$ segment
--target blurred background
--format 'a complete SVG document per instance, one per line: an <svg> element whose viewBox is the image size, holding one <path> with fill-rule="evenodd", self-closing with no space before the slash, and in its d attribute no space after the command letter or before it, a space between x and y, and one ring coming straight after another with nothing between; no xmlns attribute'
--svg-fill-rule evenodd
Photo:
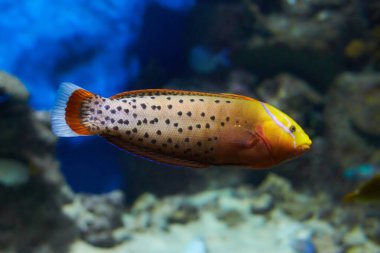
<svg viewBox="0 0 380 253"><path fill-rule="evenodd" d="M380 252L380 178L380 0L213 0L100 0L88 1L58 0L53 3L45 0L27 1L0 0L0 201L0 252L13 253L111 253L116 252L215 253L233 252L240 253L273 252L307 253ZM60 82L72 82L105 97L128 90L154 88L166 88L241 94L265 101L287 113L301 125L314 141L311 151L295 160L269 170L253 170L218 167L200 170L159 165L127 154L98 137L88 137L58 140L50 130L50 112ZM343 195L369 183L375 182L367 187L363 199L371 195L371 202L343 203Z"/></svg>

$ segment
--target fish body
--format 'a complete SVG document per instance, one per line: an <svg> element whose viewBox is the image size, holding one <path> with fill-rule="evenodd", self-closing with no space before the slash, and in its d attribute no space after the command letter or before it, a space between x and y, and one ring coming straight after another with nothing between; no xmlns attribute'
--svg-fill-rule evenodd
<svg viewBox="0 0 380 253"><path fill-rule="evenodd" d="M127 151L152 160L167 164L191 167L206 167L210 165L235 165L256 168L270 167L299 155L309 149L311 141L298 124L289 117L277 109L267 104L254 99L238 95L160 89L132 91L118 94L109 98L100 97L72 84L64 83L59 90L57 102L52 114L52 126L56 135L66 137L85 135L98 135L121 148Z"/></svg>

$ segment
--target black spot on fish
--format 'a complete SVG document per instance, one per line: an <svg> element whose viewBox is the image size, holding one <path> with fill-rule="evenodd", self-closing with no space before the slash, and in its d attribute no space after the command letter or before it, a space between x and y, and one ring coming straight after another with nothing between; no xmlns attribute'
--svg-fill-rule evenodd
<svg viewBox="0 0 380 253"><path fill-rule="evenodd" d="M192 131L191 130L194 128L192 126L188 126L188 130Z"/></svg>
<svg viewBox="0 0 380 253"><path fill-rule="evenodd" d="M123 99L122 101L123 103L127 103L127 100Z"/></svg>
<svg viewBox="0 0 380 253"><path fill-rule="evenodd" d="M114 123L115 121L115 119L111 118L111 123Z"/></svg>
<svg viewBox="0 0 380 253"><path fill-rule="evenodd" d="M198 146L202 146L202 144L199 140L197 143Z"/></svg>
<svg viewBox="0 0 380 253"><path fill-rule="evenodd" d="M151 142L153 144L155 144L157 141L154 139L152 139Z"/></svg>
<svg viewBox="0 0 380 253"><path fill-rule="evenodd" d="M128 135L132 134L131 133L130 129L129 131L128 129L125 133Z"/></svg>
<svg viewBox="0 0 380 253"><path fill-rule="evenodd" d="M165 99L170 100L171 100L171 97L168 97Z"/></svg>
<svg viewBox="0 0 380 253"><path fill-rule="evenodd" d="M154 124L156 122L154 120L150 120L149 122L150 124Z"/></svg>
<svg viewBox="0 0 380 253"><path fill-rule="evenodd" d="M204 99L200 98L199 101L204 102Z"/></svg>
<svg viewBox="0 0 380 253"><path fill-rule="evenodd" d="M124 112L127 114L129 114L129 109L124 109Z"/></svg>
<svg viewBox="0 0 380 253"><path fill-rule="evenodd" d="M152 105L151 107L154 111L156 109L156 105Z"/></svg>
<svg viewBox="0 0 380 253"><path fill-rule="evenodd" d="M168 144L164 143L163 142L162 147L166 147L165 148L168 146L166 145Z"/></svg>
<svg viewBox="0 0 380 253"><path fill-rule="evenodd" d="M157 106L157 110L161 110L161 106Z"/></svg>
<svg viewBox="0 0 380 253"><path fill-rule="evenodd" d="M121 111L122 109L121 105L120 107L119 105L117 108L118 111Z"/></svg>
<svg viewBox="0 0 380 253"><path fill-rule="evenodd" d="M229 122L230 121L230 117L226 117L226 121Z"/></svg>
<svg viewBox="0 0 380 253"><path fill-rule="evenodd" d="M181 99L180 98L179 103L183 103L183 100Z"/></svg>
<svg viewBox="0 0 380 253"><path fill-rule="evenodd" d="M215 120L215 116L211 116L210 119L214 121Z"/></svg>
<svg viewBox="0 0 380 253"><path fill-rule="evenodd" d="M215 100L215 103L220 103L220 100Z"/></svg>
<svg viewBox="0 0 380 253"><path fill-rule="evenodd" d="M173 106L170 104L168 105L168 109L172 109Z"/></svg>
<svg viewBox="0 0 380 253"><path fill-rule="evenodd" d="M147 124L147 119L145 117L143 120L144 125L145 124Z"/></svg>
<svg viewBox="0 0 380 253"><path fill-rule="evenodd" d="M226 103L231 103L231 101L227 100Z"/></svg>
<svg viewBox="0 0 380 253"><path fill-rule="evenodd" d="M154 99L156 98L153 96L149 98Z"/></svg>
<svg viewBox="0 0 380 253"><path fill-rule="evenodd" d="M163 133L159 130L157 130L156 133L157 135L161 135Z"/></svg>
<svg viewBox="0 0 380 253"><path fill-rule="evenodd" d="M96 109L92 108L91 107L90 112L94 112L95 110Z"/></svg>
<svg viewBox="0 0 380 253"><path fill-rule="evenodd" d="M168 118L167 120L166 118L165 123L169 125L170 124L170 120Z"/></svg>
<svg viewBox="0 0 380 253"><path fill-rule="evenodd" d="M221 122L221 126L225 126L225 123L223 122Z"/></svg>
<svg viewBox="0 0 380 253"><path fill-rule="evenodd" d="M177 144L176 143L174 147L177 149L179 148L179 145Z"/></svg>
<svg viewBox="0 0 380 253"><path fill-rule="evenodd" d="M109 111L110 107L109 105L105 105L104 109L105 108L107 111L108 109Z"/></svg>
<svg viewBox="0 0 380 253"><path fill-rule="evenodd" d="M144 138L149 138L149 134L147 132L144 134Z"/></svg>
<svg viewBox="0 0 380 253"><path fill-rule="evenodd" d="M110 118L109 116L106 116L105 119L106 120L108 121Z"/></svg>
<svg viewBox="0 0 380 253"><path fill-rule="evenodd" d="M102 114L102 112L103 111L99 110L98 109L97 114Z"/></svg>
<svg viewBox="0 0 380 253"><path fill-rule="evenodd" d="M184 129L180 128L179 127L178 132L182 133L184 131L182 130Z"/></svg>
<svg viewBox="0 0 380 253"><path fill-rule="evenodd" d="M178 127L179 124L177 123L172 124L176 127Z"/></svg>
<svg viewBox="0 0 380 253"><path fill-rule="evenodd" d="M195 100L194 99L190 99L190 102L194 102Z"/></svg>
<svg viewBox="0 0 380 253"><path fill-rule="evenodd" d="M182 112L180 111L176 114L178 114L178 116L182 116Z"/></svg>
<svg viewBox="0 0 380 253"><path fill-rule="evenodd" d="M196 127L200 129L201 127L201 125L200 124L196 124Z"/></svg>
<svg viewBox="0 0 380 253"><path fill-rule="evenodd" d="M135 109L138 107L135 105L133 105L132 108Z"/></svg>
<svg viewBox="0 0 380 253"><path fill-rule="evenodd" d="M142 125L142 121L140 120L138 120L137 124L138 126Z"/></svg>
<svg viewBox="0 0 380 253"><path fill-rule="evenodd" d="M137 133L137 128L133 128L132 131L133 133Z"/></svg>
<svg viewBox="0 0 380 253"><path fill-rule="evenodd" d="M137 118L137 114L135 113L133 113L133 117L136 118Z"/></svg>
<svg viewBox="0 0 380 253"><path fill-rule="evenodd" d="M192 114L190 111L189 112L188 110L187 114L190 118Z"/></svg>
<svg viewBox="0 0 380 253"><path fill-rule="evenodd" d="M168 138L167 141L168 143L172 143L172 139L170 138Z"/></svg>
<svg viewBox="0 0 380 253"><path fill-rule="evenodd" d="M132 99L132 102L135 103L136 103L136 99Z"/></svg>
<svg viewBox="0 0 380 253"><path fill-rule="evenodd" d="M114 126L113 129L114 130L116 131L119 130L118 126Z"/></svg>
<svg viewBox="0 0 380 253"><path fill-rule="evenodd" d="M206 128L210 128L210 124L208 123L206 123L205 126Z"/></svg>
<svg viewBox="0 0 380 253"><path fill-rule="evenodd" d="M107 100L104 98L102 98L102 101L105 102Z"/></svg>
<svg viewBox="0 0 380 253"><path fill-rule="evenodd" d="M104 125L105 123L105 121L101 121L101 124Z"/></svg>
<svg viewBox="0 0 380 253"><path fill-rule="evenodd" d="M129 121L128 120L124 120L124 122L123 123L127 125L129 124Z"/></svg>
<svg viewBox="0 0 380 253"><path fill-rule="evenodd" d="M117 113L116 112L116 110L112 109L111 112L113 114Z"/></svg>
<svg viewBox="0 0 380 253"><path fill-rule="evenodd" d="M189 142L190 139L187 137L183 140L186 142Z"/></svg>
<svg viewBox="0 0 380 253"><path fill-rule="evenodd" d="M201 114L201 117L205 117L205 113L203 111Z"/></svg>
<svg viewBox="0 0 380 253"><path fill-rule="evenodd" d="M97 105L99 104L99 101L96 101L94 102L96 106Z"/></svg>
<svg viewBox="0 0 380 253"><path fill-rule="evenodd" d="M157 124L158 120L159 122L158 118L154 118L154 120Z"/></svg>
<svg viewBox="0 0 380 253"><path fill-rule="evenodd" d="M122 118L121 120L120 118L118 121L119 124L122 124L123 122Z"/></svg>

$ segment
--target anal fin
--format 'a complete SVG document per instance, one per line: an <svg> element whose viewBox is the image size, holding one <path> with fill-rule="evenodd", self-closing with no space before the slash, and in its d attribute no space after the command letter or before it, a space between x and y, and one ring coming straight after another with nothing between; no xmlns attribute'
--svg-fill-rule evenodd
<svg viewBox="0 0 380 253"><path fill-rule="evenodd" d="M195 161L192 161L174 157L163 154L142 148L134 145L118 137L110 135L100 135L105 139L118 147L130 153L143 157L143 158L161 163L175 166L179 166L195 168L204 168L209 166L208 164Z"/></svg>

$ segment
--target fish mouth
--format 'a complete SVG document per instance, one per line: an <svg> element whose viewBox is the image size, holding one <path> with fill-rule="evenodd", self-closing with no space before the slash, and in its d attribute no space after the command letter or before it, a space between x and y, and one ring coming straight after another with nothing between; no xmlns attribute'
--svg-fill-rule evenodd
<svg viewBox="0 0 380 253"><path fill-rule="evenodd" d="M297 150L300 152L298 153L303 153L309 150L310 150L311 146L311 144L303 144L299 146L298 145Z"/></svg>

